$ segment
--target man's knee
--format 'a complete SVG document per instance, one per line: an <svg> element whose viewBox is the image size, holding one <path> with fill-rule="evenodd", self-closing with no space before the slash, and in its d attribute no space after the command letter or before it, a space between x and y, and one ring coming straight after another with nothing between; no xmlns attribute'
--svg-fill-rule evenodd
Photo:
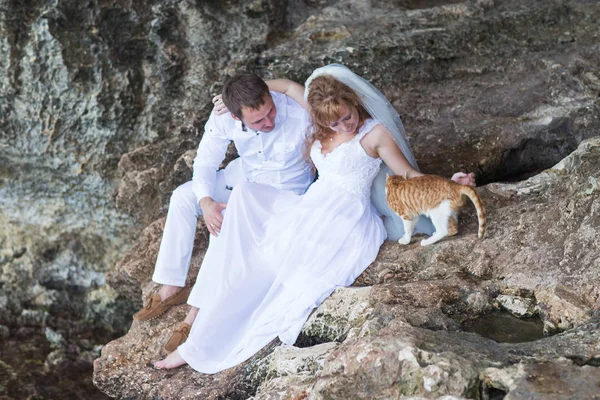
<svg viewBox="0 0 600 400"><path fill-rule="evenodd" d="M195 210L198 208L196 196L193 192L191 182L188 182L181 185L174 190L171 197L170 202L170 209L174 207L181 208L191 208Z"/></svg>

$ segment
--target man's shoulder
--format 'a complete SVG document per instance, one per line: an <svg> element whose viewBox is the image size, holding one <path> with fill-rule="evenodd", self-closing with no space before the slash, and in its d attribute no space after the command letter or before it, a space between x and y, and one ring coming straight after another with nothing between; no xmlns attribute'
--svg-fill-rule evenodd
<svg viewBox="0 0 600 400"><path fill-rule="evenodd" d="M213 110L210 115L209 119L212 119L217 122L223 124L231 124L235 123L235 119L232 116L230 112L227 112L223 114L219 115L217 115Z"/></svg>
<svg viewBox="0 0 600 400"><path fill-rule="evenodd" d="M232 117L231 113L228 112L224 114L218 115L213 111L210 115L208 120L205 126L213 126L218 129L224 132L224 133L228 132L231 128L235 126L236 120Z"/></svg>

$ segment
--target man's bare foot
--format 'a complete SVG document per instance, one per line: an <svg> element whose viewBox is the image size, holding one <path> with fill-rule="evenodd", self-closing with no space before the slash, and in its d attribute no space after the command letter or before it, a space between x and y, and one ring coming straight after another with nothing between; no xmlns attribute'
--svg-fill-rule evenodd
<svg viewBox="0 0 600 400"><path fill-rule="evenodd" d="M187 364L185 360L181 356L177 350L176 350L163 360L154 362L154 366L158 369L169 369L176 368L183 365Z"/></svg>
<svg viewBox="0 0 600 400"><path fill-rule="evenodd" d="M162 301L163 301L170 297L178 292L183 289L182 287L166 285L162 285L158 291L158 295L159 294Z"/></svg>

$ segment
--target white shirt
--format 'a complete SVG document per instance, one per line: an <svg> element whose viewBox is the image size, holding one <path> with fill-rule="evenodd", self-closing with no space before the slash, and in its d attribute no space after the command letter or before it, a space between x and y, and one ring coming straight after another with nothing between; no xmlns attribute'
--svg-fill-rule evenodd
<svg viewBox="0 0 600 400"><path fill-rule="evenodd" d="M305 161L302 150L310 122L309 116L302 106L281 93L270 92L277 111L274 129L270 132L255 131L249 128L244 131L241 121L236 120L228 113L219 116L212 113L205 126L204 134L200 142L193 165L193 190L198 200L204 197L214 197L216 173L225 156L229 143L233 141L239 155L242 173L247 181L261 183L302 194L314 180L312 167Z"/></svg>

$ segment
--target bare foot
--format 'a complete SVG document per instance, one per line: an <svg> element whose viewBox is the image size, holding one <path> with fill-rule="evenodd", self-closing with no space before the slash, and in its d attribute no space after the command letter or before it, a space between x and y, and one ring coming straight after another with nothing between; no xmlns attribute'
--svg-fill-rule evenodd
<svg viewBox="0 0 600 400"><path fill-rule="evenodd" d="M159 290L158 293L163 301L170 297L178 292L183 289L182 287L167 285L162 285Z"/></svg>
<svg viewBox="0 0 600 400"><path fill-rule="evenodd" d="M183 365L187 364L185 360L181 356L177 350L176 350L163 360L154 362L154 366L158 369L169 369L176 368Z"/></svg>

